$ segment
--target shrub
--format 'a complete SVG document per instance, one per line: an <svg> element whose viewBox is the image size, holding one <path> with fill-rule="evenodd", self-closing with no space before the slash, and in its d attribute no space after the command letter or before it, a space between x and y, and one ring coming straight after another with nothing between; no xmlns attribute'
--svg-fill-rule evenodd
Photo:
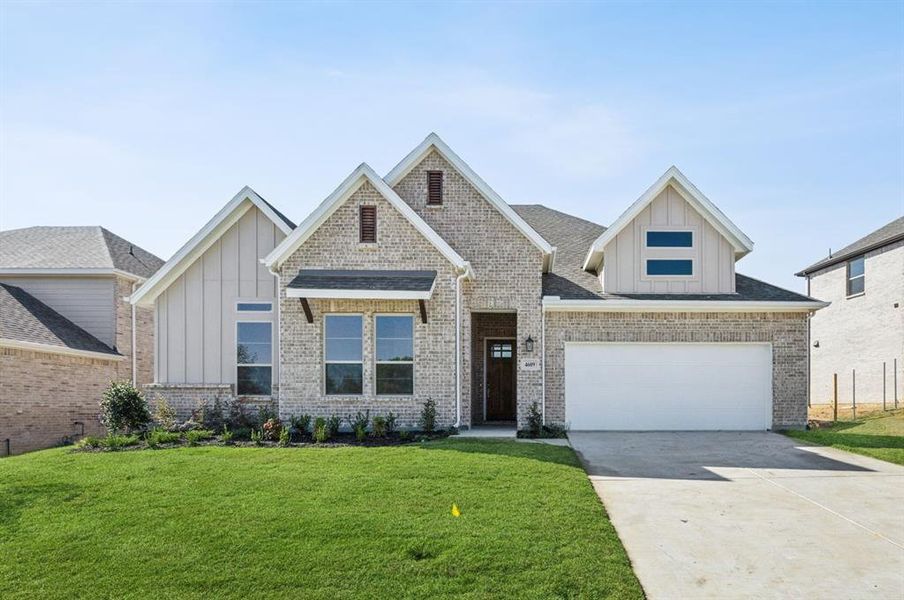
<svg viewBox="0 0 904 600"><path fill-rule="evenodd" d="M298 435L303 436L308 434L311 423L311 416L307 414L302 414L304 415L290 417L290 424L292 428Z"/></svg>
<svg viewBox="0 0 904 600"><path fill-rule="evenodd" d="M267 406L262 406L258 408L257 422L256 424L260 427L269 420L276 419L278 420L278 416L275 411L271 408Z"/></svg>
<svg viewBox="0 0 904 600"><path fill-rule="evenodd" d="M386 422L386 418L381 416L375 416L372 421L372 430L375 437L381 438L386 436L387 431Z"/></svg>
<svg viewBox="0 0 904 600"><path fill-rule="evenodd" d="M155 406L154 421L161 427L166 430L171 430L175 427L177 415L176 411L171 406L166 398L159 394L155 396Z"/></svg>
<svg viewBox="0 0 904 600"><path fill-rule="evenodd" d="M289 447L291 440L291 436L290 432L288 428L282 428L280 432L279 437L278 445L282 447Z"/></svg>
<svg viewBox="0 0 904 600"><path fill-rule="evenodd" d="M436 402L432 399L427 399L423 406L419 421L419 425L424 432L430 433L434 431L436 419Z"/></svg>
<svg viewBox="0 0 904 600"><path fill-rule="evenodd" d="M326 419L322 417L317 417L314 424L313 436L316 443L323 443L329 438L328 432L329 432Z"/></svg>
<svg viewBox="0 0 904 600"><path fill-rule="evenodd" d="M130 431L143 429L151 420L147 404L139 390L128 381L113 381L104 392L101 404L102 413L101 417L102 421L109 431L113 433L124 430Z"/></svg>
<svg viewBox="0 0 904 600"><path fill-rule="evenodd" d="M75 443L75 447L80 449L89 448L98 448L103 447L104 443L104 438L97 436L92 436L88 435L90 436L86 436Z"/></svg>
<svg viewBox="0 0 904 600"><path fill-rule="evenodd" d="M156 448L162 444L173 443L179 441L181 437L178 432L170 432L162 428L154 428L146 435L146 442L149 447Z"/></svg>
<svg viewBox="0 0 904 600"><path fill-rule="evenodd" d="M250 440L256 445L261 446L263 438L261 430L252 429L250 433Z"/></svg>
<svg viewBox="0 0 904 600"><path fill-rule="evenodd" d="M386 434L390 435L395 432L396 428L397 420L397 415L396 415L390 411L385 419L385 424Z"/></svg>
<svg viewBox="0 0 904 600"><path fill-rule="evenodd" d="M237 427L230 430L230 432L234 440L249 440L253 429L246 427Z"/></svg>
<svg viewBox="0 0 904 600"><path fill-rule="evenodd" d="M339 432L341 425L342 421L340 417L333 415L326 420L326 426L328 437L332 438L337 436Z"/></svg>
<svg viewBox="0 0 904 600"><path fill-rule="evenodd" d="M229 444L233 441L233 434L224 423L222 433L220 437L221 441L225 444Z"/></svg>
<svg viewBox="0 0 904 600"><path fill-rule="evenodd" d="M529 407L527 417L527 432L532 437L540 437L543 431L543 418L537 402L532 402Z"/></svg>
<svg viewBox="0 0 904 600"><path fill-rule="evenodd" d="M357 439L360 441L366 436L367 428L370 420L369 411L368 409L365 413L358 411L353 419L350 415L348 421Z"/></svg>
<svg viewBox="0 0 904 600"><path fill-rule="evenodd" d="M225 413L223 403L219 398L216 398L213 403L212 407L208 408L206 406L202 417L199 422L203 424L204 428L212 430L219 430L225 425L226 421Z"/></svg>
<svg viewBox="0 0 904 600"><path fill-rule="evenodd" d="M139 436L135 435L130 435L112 434L102 439L102 447L111 450L117 450L127 446L130 446L138 444L140 440Z"/></svg>
<svg viewBox="0 0 904 600"><path fill-rule="evenodd" d="M252 418L248 415L244 405L237 401L230 404L226 420L226 424L228 424L230 428L236 431L240 429L250 430L255 424Z"/></svg>
<svg viewBox="0 0 904 600"><path fill-rule="evenodd" d="M410 432L406 430L403 430L399 432L399 438L402 440L408 440L412 437Z"/></svg>
<svg viewBox="0 0 904 600"><path fill-rule="evenodd" d="M271 418L264 422L261 428L264 439L271 441L279 440L283 429L281 421L277 418Z"/></svg>
<svg viewBox="0 0 904 600"><path fill-rule="evenodd" d="M188 431L185 435L189 446L196 446L201 441L211 439L215 434L213 430L200 429Z"/></svg>

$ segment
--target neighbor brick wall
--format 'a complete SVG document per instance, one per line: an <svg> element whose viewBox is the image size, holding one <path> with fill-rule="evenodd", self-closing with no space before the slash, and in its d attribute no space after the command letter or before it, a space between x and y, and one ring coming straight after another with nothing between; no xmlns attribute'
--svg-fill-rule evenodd
<svg viewBox="0 0 904 600"><path fill-rule="evenodd" d="M807 418L807 319L804 313L613 313L551 312L546 314L546 421L552 423L565 423L565 381L564 342L771 342L773 350L773 430L804 428Z"/></svg>
<svg viewBox="0 0 904 600"><path fill-rule="evenodd" d="M116 277L114 304L115 310L115 342L116 350L126 358L117 365L117 380L132 380L132 306L127 299L132 293L132 281L122 277ZM137 327L136 344L137 368L137 385L153 382L154 324L153 308L139 307L136 310Z"/></svg>
<svg viewBox="0 0 904 600"><path fill-rule="evenodd" d="M885 400L893 406L895 391L894 365L897 358L897 395L900 406L904 401L904 240L868 253L865 258L865 294L846 298L847 263L843 262L814 273L810 281L810 295L831 304L815 313L811 320L811 366L810 400L814 404L824 404L833 401L833 374L838 373L838 399L840 405L850 405L853 398L854 378L852 373L856 371L856 399L858 403L881 403L883 398L883 361L885 365ZM819 348L812 346L818 340Z"/></svg>
<svg viewBox="0 0 904 600"><path fill-rule="evenodd" d="M4 348L0 348L0 455L6 453L5 440L10 439L11 450L13 454L60 445L65 439L74 440L82 430L75 422L84 423L84 434L104 434L104 429L99 420L101 395L110 381L116 378L118 362Z"/></svg>

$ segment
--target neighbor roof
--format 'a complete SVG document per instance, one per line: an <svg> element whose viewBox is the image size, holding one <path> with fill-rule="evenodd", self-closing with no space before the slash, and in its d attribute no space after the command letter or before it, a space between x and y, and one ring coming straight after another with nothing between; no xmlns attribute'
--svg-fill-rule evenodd
<svg viewBox="0 0 904 600"><path fill-rule="evenodd" d="M151 276L164 264L163 260L102 227L96 226L75 226L55 227L39 226L0 232L0 270L30 271L41 270L103 270L118 271L143 279Z"/></svg>
<svg viewBox="0 0 904 600"><path fill-rule="evenodd" d="M115 357L122 356L89 333L48 306L18 287L0 283L0 337L7 346L10 341L23 343L23 347L34 346L49 346L55 349L106 354Z"/></svg>
<svg viewBox="0 0 904 600"><path fill-rule="evenodd" d="M896 242L904 238L904 216L896 219L825 258L796 273L797 276L804 276L867 252Z"/></svg>

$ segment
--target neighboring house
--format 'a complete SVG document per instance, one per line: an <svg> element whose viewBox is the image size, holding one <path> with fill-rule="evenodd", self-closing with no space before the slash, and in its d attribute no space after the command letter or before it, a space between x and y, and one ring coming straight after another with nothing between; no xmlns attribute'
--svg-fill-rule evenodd
<svg viewBox="0 0 904 600"><path fill-rule="evenodd" d="M890 407L904 405L904 217L900 217L796 274L807 278L808 294L831 303L829 307L814 315L810 321L810 401L814 404L832 403L834 394L834 377L837 373L839 404L849 406L855 401L859 403L885 403Z"/></svg>
<svg viewBox="0 0 904 600"><path fill-rule="evenodd" d="M161 266L164 261L100 227L33 227L0 232L0 280L3 311L0 332L0 456L8 443L12 453L50 446L82 434L102 431L97 418L101 391L113 380L132 380L141 385L153 380L153 311L133 306L127 301L135 289Z"/></svg>
<svg viewBox="0 0 904 600"><path fill-rule="evenodd" d="M414 427L426 399L436 400L439 425L467 427L487 422L524 423L534 403L548 423L570 424L573 429L769 429L801 427L806 423L807 315L825 304L735 273L734 262L752 250L751 241L673 166L608 229L541 206L510 206L434 133L430 135L383 178L362 163L296 228L247 187L132 296L132 303L156 310L157 336L154 394L169 398L182 412L218 398L275 405L281 416L395 412L403 426Z"/></svg>

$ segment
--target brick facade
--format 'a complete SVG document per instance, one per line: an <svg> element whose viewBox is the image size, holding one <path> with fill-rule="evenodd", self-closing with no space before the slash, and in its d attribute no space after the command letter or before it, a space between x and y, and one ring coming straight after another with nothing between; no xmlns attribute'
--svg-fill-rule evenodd
<svg viewBox="0 0 904 600"><path fill-rule="evenodd" d="M275 399L276 389L273 398L265 397L236 397L233 384L165 384L155 383L143 386L143 391L152 413L156 410L159 401L162 397L175 412L178 420L186 420L191 417L193 412L202 407L213 407L215 403L219 401L225 412L233 402L239 402L250 415L255 415L260 408L266 408L276 411L278 407Z"/></svg>
<svg viewBox="0 0 904 600"><path fill-rule="evenodd" d="M99 420L101 395L111 380L117 377L120 361L103 360L6 348L0 348L0 455L6 454L6 440L10 439L10 452L14 454L59 445L65 441L71 441L81 436L103 434L105 430Z"/></svg>
<svg viewBox="0 0 904 600"><path fill-rule="evenodd" d="M590 342L770 342L773 350L773 429L800 429L807 424L807 316L803 313L619 313L551 312L546 315L546 421L552 423L565 423L564 344L571 341Z"/></svg>
<svg viewBox="0 0 904 600"><path fill-rule="evenodd" d="M132 306L127 299L133 291L131 280L117 276L115 286L114 308L115 312L115 349L126 358L118 363L116 378L122 380L132 380ZM139 386L153 381L154 324L153 308L136 307L137 332L136 336L137 376L136 381Z"/></svg>

